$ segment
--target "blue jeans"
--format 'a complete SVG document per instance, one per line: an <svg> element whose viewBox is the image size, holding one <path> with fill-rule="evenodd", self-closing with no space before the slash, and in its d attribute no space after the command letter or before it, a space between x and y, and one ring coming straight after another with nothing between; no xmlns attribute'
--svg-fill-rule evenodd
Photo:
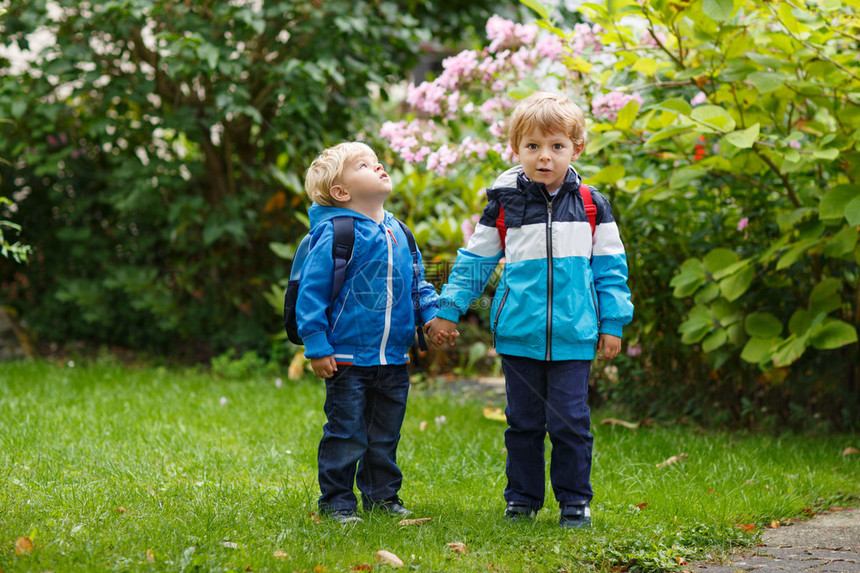
<svg viewBox="0 0 860 573"><path fill-rule="evenodd" d="M396 451L404 418L409 387L409 376L406 364L365 367L340 365L332 378L326 379L326 397L324 409L328 422L324 427L318 453L319 481L321 493L319 505L321 511L356 510L357 500L353 490L353 481L358 485L365 509L396 498L402 482L402 474L396 462Z"/></svg>
<svg viewBox="0 0 860 573"><path fill-rule="evenodd" d="M590 433L590 410L587 403L588 381L592 362L583 360L547 361L504 355L501 360L506 382L507 406L505 411L509 427L505 432L507 485L504 494L506 501L523 503L536 509L543 507L545 492L545 437L548 431L552 446L550 468L550 478L555 497L560 505L579 505L590 501L594 497L590 481L593 437Z"/></svg>

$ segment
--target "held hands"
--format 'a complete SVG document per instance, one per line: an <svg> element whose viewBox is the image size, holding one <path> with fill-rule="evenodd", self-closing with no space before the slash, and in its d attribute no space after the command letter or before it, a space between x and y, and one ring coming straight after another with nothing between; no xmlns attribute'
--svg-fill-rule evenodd
<svg viewBox="0 0 860 573"><path fill-rule="evenodd" d="M448 320L436 317L426 323L424 329L430 340L433 345L440 348L446 340L452 346L456 338L460 336L459 332L456 328L456 323Z"/></svg>
<svg viewBox="0 0 860 573"><path fill-rule="evenodd" d="M614 358L619 354L621 347L621 338L603 333L605 334L600 334L597 346L598 360L610 360Z"/></svg>
<svg viewBox="0 0 860 573"><path fill-rule="evenodd" d="M333 355L323 357L310 359L311 366L316 376L326 379L332 377L335 371L337 371L337 365Z"/></svg>

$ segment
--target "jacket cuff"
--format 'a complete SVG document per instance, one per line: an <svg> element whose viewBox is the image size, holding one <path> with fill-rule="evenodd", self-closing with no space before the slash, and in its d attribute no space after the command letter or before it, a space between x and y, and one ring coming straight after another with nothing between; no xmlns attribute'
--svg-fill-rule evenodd
<svg viewBox="0 0 860 573"><path fill-rule="evenodd" d="M334 348L329 344L326 332L322 331L317 331L302 338L305 348L304 356L309 359L319 358L334 355Z"/></svg>
<svg viewBox="0 0 860 573"><path fill-rule="evenodd" d="M606 334L614 336L621 338L623 334L623 324L620 322L608 320L601 321L600 330L600 334Z"/></svg>
<svg viewBox="0 0 860 573"><path fill-rule="evenodd" d="M421 318L424 324L432 320L437 316L439 309L436 305L426 308L421 311Z"/></svg>
<svg viewBox="0 0 860 573"><path fill-rule="evenodd" d="M444 306L437 311L436 317L451 321L452 322L458 322L460 317L460 311L455 307L446 307Z"/></svg>

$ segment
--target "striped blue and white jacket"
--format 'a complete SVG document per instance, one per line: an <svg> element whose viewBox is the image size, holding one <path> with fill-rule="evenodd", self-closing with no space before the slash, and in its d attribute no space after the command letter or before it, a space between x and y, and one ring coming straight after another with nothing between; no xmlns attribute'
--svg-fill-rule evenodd
<svg viewBox="0 0 860 573"><path fill-rule="evenodd" d="M571 167L564 183L555 195L549 197L545 185L529 181L519 166L502 173L487 194L488 202L466 247L459 250L455 265L440 296L438 317L456 321L482 293L503 255L504 267L493 301L490 318L495 347L498 353L544 360L592 360L599 332L622 337L623 326L632 321L633 307L627 282L628 272L625 252L609 203L604 196L592 189L592 198L597 209L595 230L593 234L579 190L582 181L580 175Z"/></svg>

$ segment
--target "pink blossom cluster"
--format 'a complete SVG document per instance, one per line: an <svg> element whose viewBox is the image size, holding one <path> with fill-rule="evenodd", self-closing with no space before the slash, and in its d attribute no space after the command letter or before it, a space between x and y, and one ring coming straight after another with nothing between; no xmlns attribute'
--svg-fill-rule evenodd
<svg viewBox="0 0 860 573"><path fill-rule="evenodd" d="M604 32L603 28L598 25L591 26L586 23L579 23L574 26L571 48L574 54L580 55L587 52L598 52L602 51L603 45L598 35Z"/></svg>
<svg viewBox="0 0 860 573"><path fill-rule="evenodd" d="M567 70L561 63L565 55L594 53L603 49L598 35L604 31L598 25L576 24L572 39L567 39L548 31L543 31L535 24L522 25L498 16L492 16L485 25L490 45L482 50L465 50L442 61L442 73L435 80L408 85L406 102L419 118L411 121L387 122L381 131L382 137L388 140L393 150L409 163L423 164L426 169L444 176L463 159L474 158L484 161L490 153L496 153L505 161L513 160L513 153L505 139L505 121L516 101L509 93L510 88L525 79L541 85L558 85L559 74L565 75ZM449 122L465 121L469 128L467 137L455 141ZM618 106L612 95L605 103L607 112L614 116L627 101Z"/></svg>
<svg viewBox="0 0 860 573"><path fill-rule="evenodd" d="M599 118L604 119L612 123L616 121L618 112L626 106L629 102L634 100L639 102L640 106L643 104L643 98L638 94L626 94L621 92L613 91L606 94L601 94L594 97L592 101L592 112L595 118Z"/></svg>
<svg viewBox="0 0 860 573"><path fill-rule="evenodd" d="M538 30L536 25L521 25L505 19L497 15L493 15L488 21L486 27L487 37L491 41L488 51L492 53L505 48L513 48L521 45L532 44L535 40Z"/></svg>
<svg viewBox="0 0 860 573"><path fill-rule="evenodd" d="M467 242L474 233L476 225L477 225L480 219L480 214L473 214L470 218L462 221L460 226L463 236L464 242Z"/></svg>
<svg viewBox="0 0 860 573"><path fill-rule="evenodd" d="M434 171L438 176L446 176L449 170L460 158L460 152L456 149L449 148L447 144L441 146L438 150L429 154L426 164L428 170Z"/></svg>
<svg viewBox="0 0 860 573"><path fill-rule="evenodd" d="M425 160L432 152L430 145L434 138L435 124L432 120L426 121L404 121L397 122L385 121L380 130L380 135L387 140L393 151L399 155L408 163L419 163Z"/></svg>

